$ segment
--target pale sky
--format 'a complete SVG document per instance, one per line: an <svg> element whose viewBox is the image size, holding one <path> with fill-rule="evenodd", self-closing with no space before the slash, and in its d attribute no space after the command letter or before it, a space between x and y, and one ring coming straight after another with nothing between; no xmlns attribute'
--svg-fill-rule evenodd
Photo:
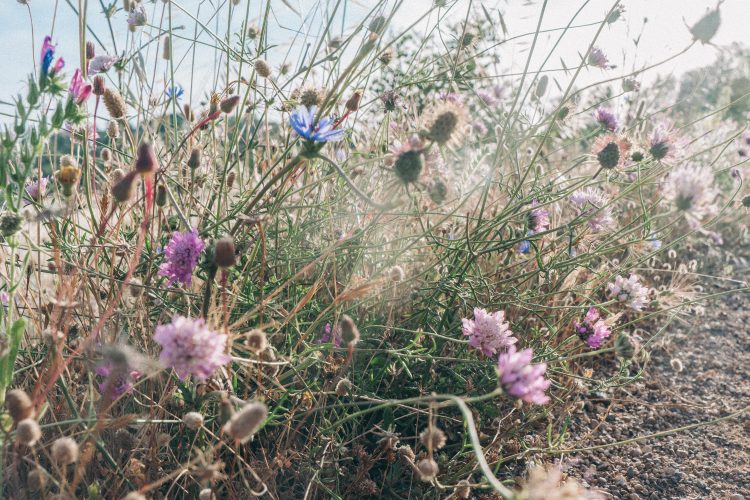
<svg viewBox="0 0 750 500"><path fill-rule="evenodd" d="M604 29L597 43L618 67L607 71L586 69L579 85L617 76L669 57L687 45L692 38L685 24L692 25L710 8L716 6L716 0L622 0L626 10L624 19ZM54 38L58 46L58 53L66 59L68 76L78 64L78 19L66 0L31 0L30 6L34 22L34 51L32 54L32 35L27 7L12 0L0 0L0 54L4 69L0 73L0 101L8 101L10 96L23 90L25 75L31 73L44 35L51 32L54 18ZM335 2L323 0L313 1L287 0L302 16L296 14L280 0L273 3L273 26L270 39L279 44L276 54L280 61L289 49L289 61L296 61L308 42L299 37L291 44L294 33L309 32L313 37L322 30L321 15ZM562 28L582 5L587 3L573 24L582 25L601 20L615 0L550 0L543 18L542 29ZM483 4L493 17L498 9L503 15L510 37L534 32L543 5L541 0L496 0L482 2L475 0L473 6ZM210 18L216 4L225 3L229 0L173 0L173 32L191 37L196 23L178 5L199 18L213 31L221 36L226 32L227 16ZM750 46L750 0L725 0L722 6L722 24L714 42L721 47L737 42ZM177 67L175 80L187 89L193 89L192 102L198 101L202 93L214 86L212 80L214 59L212 49L202 46L199 50L192 85L190 79L190 57ZM597 26L569 30L545 67L550 70L561 68L561 58L569 68L578 64L579 54L585 51ZM710 63L722 49L698 44L687 53L643 77L646 82L653 80L656 74L678 73ZM503 45L499 51L503 72L519 70L527 60L531 35ZM97 0L89 0L89 22L109 53L115 53L108 27ZM367 9L368 0L346 1L345 17L334 24L336 32L347 31L358 25ZM408 26L430 7L431 0L405 0L394 26L394 30ZM154 92L162 92L165 85L166 66L163 61L154 68L155 51L147 52L147 76L154 86ZM536 70L561 32L555 31L540 35L531 68ZM120 11L111 19L118 51L126 49L126 13ZM146 3L150 23L159 25L163 3ZM175 62L191 51L191 42L174 39ZM458 0L452 8L451 19L463 19L470 0ZM261 2L251 0L251 18L258 19ZM434 15L419 26L421 30L437 21ZM204 32L198 39L213 44L212 37ZM638 48L634 46L633 39L644 30ZM0 113L7 114L13 110L0 103ZM247 0L241 0L239 8L244 16ZM564 75L552 71L551 76ZM79 0L70 0L76 6Z"/></svg>

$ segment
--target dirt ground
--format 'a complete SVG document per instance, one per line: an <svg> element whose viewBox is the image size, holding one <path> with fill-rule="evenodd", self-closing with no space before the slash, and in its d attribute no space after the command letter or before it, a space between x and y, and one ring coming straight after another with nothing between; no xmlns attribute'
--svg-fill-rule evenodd
<svg viewBox="0 0 750 500"><path fill-rule="evenodd" d="M574 417L571 435L577 447L605 444L716 419L750 406L750 293L744 291L720 297L705 307L705 315L684 318L681 323L673 325L665 341L651 351L652 356L647 375L639 382L584 401L584 409ZM572 455L563 461L569 475L617 499L727 499L736 500L750 498L750 409L737 418L683 432L623 446ZM743 286L735 282L718 282L705 285L706 294ZM740 259L732 275L747 280L750 275L749 259ZM582 440L589 433L591 438Z"/></svg>

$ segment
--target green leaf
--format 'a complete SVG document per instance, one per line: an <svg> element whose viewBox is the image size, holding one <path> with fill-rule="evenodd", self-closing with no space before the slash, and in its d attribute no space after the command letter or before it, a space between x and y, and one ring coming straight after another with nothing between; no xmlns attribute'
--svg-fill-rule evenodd
<svg viewBox="0 0 750 500"><path fill-rule="evenodd" d="M17 319L11 326L9 332L9 352L0 362L0 374L2 377L0 384L4 387L9 386L12 380L13 368L25 327L25 319Z"/></svg>

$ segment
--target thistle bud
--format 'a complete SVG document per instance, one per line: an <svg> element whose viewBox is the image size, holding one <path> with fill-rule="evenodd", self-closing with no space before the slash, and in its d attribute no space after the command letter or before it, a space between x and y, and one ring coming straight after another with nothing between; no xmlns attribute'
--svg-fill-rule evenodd
<svg viewBox="0 0 750 500"><path fill-rule="evenodd" d="M265 404L256 402L249 403L231 417L229 421L224 425L223 430L226 433L233 439L242 443L247 442L257 431L268 416L268 409Z"/></svg>
<svg viewBox="0 0 750 500"><path fill-rule="evenodd" d="M352 112L356 112L359 108L359 107L363 93L363 89L358 89L353 92L351 97L346 101L345 106L348 111Z"/></svg>
<svg viewBox="0 0 750 500"><path fill-rule="evenodd" d="M351 317L347 315L343 315L339 325L341 334L341 338L343 345L350 346L356 345L360 339L360 333L355 323Z"/></svg>
<svg viewBox="0 0 750 500"><path fill-rule="evenodd" d="M91 41L87 41L86 44L85 49L86 55L86 59L89 60L93 59L95 56L95 44Z"/></svg>
<svg viewBox="0 0 750 500"><path fill-rule="evenodd" d="M255 69L258 75L263 78L269 78L271 75L271 68L265 60L261 59L257 59L255 62Z"/></svg>
<svg viewBox="0 0 750 500"><path fill-rule="evenodd" d="M12 212L3 212L0 216L0 234L6 238L11 236L18 232L21 229L23 220L21 216Z"/></svg>
<svg viewBox="0 0 750 500"><path fill-rule="evenodd" d="M138 173L145 174L152 173L157 170L158 163L152 144L147 142L144 142L139 145L136 156L135 169Z"/></svg>
<svg viewBox="0 0 750 500"><path fill-rule="evenodd" d="M399 179L406 184L415 182L418 180L423 167L421 152L416 150L408 150L398 155L394 165L394 172Z"/></svg>
<svg viewBox="0 0 750 500"><path fill-rule="evenodd" d="M221 268L228 268L234 265L236 261L235 252L235 246L233 238L230 236L225 236L217 241L214 248L214 263Z"/></svg>
<svg viewBox="0 0 750 500"><path fill-rule="evenodd" d="M131 199L134 191L135 181L138 172L132 171L125 175L115 183L112 185L111 192L112 195L115 200L120 203L126 203ZM122 172L118 168L115 172ZM112 176L114 177L114 171Z"/></svg>
<svg viewBox="0 0 750 500"><path fill-rule="evenodd" d="M53 444L51 450L51 455L54 462L59 466L63 466L74 463L78 460L79 452L79 446L72 438L64 437L56 440Z"/></svg>
<svg viewBox="0 0 750 500"><path fill-rule="evenodd" d="M28 418L18 422L16 430L16 440L28 447L32 447L41 437L41 430L37 422L33 418Z"/></svg>
<svg viewBox="0 0 750 500"><path fill-rule="evenodd" d="M221 111L226 114L231 113L237 106L240 101L240 95L235 95L221 101L220 106Z"/></svg>
<svg viewBox="0 0 750 500"><path fill-rule="evenodd" d="M198 168L201 164L202 148L198 146L192 149L190 156L187 163L190 168L194 170Z"/></svg>
<svg viewBox="0 0 750 500"><path fill-rule="evenodd" d="M194 430L198 430L202 426L204 421L203 417L200 413L196 412L189 412L184 415L182 420L184 425L189 429Z"/></svg>
<svg viewBox="0 0 750 500"><path fill-rule="evenodd" d="M22 389L14 389L6 393L5 405L14 422L18 422L25 419L32 417L34 413L34 407L32 402L28 395Z"/></svg>
<svg viewBox="0 0 750 500"><path fill-rule="evenodd" d="M155 202L158 207L164 207L167 202L167 194L166 187L162 184L158 184L156 192Z"/></svg>

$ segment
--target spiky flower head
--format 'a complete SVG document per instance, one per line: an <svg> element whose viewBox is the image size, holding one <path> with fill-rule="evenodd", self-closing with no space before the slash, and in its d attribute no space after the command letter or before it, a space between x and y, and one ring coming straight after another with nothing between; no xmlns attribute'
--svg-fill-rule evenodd
<svg viewBox="0 0 750 500"><path fill-rule="evenodd" d="M396 141L391 149L391 158L394 162L393 164L394 172L399 179L405 184L413 183L418 180L423 169L423 158L422 154L423 150L422 144L418 137L414 136L408 141L404 143Z"/></svg>
<svg viewBox="0 0 750 500"><path fill-rule="evenodd" d="M194 430L198 430L203 424L204 420L203 415L194 411L192 411L185 414L182 419L183 424L189 429Z"/></svg>
<svg viewBox="0 0 750 500"><path fill-rule="evenodd" d="M228 235L217 240L214 246L213 259L215 264L220 268L228 268L233 266L236 262L235 248L234 239Z"/></svg>
<svg viewBox="0 0 750 500"><path fill-rule="evenodd" d="M474 319L462 318L462 331L464 335L469 337L469 345L481 351L485 356L492 357L504 351L517 342L517 341L509 327L509 323L505 319L505 315L504 311L499 311L488 313L484 308L474 308Z"/></svg>
<svg viewBox="0 0 750 500"><path fill-rule="evenodd" d="M192 278L192 273L197 264L200 254L205 247L205 243L198 235L197 230L193 230L186 233L174 232L164 252L166 260L160 267L158 275L166 277L171 280L172 284L179 283L189 286Z"/></svg>
<svg viewBox="0 0 750 500"><path fill-rule="evenodd" d="M306 140L313 143L322 143L336 141L343 139L344 135L344 130L334 128L334 121L332 117L325 117L316 122L315 115L318 107L314 106L308 108L301 106L290 114L290 125L297 135Z"/></svg>
<svg viewBox="0 0 750 500"><path fill-rule="evenodd" d="M529 231L534 234L546 231L549 229L550 221L549 212L545 209L541 207L537 199L533 199L531 206L531 210L528 215L528 223Z"/></svg>
<svg viewBox="0 0 750 500"><path fill-rule="evenodd" d="M594 119L605 129L613 133L619 126L619 121L616 115L610 109L603 107L598 107L593 114Z"/></svg>
<svg viewBox="0 0 750 500"><path fill-rule="evenodd" d="M426 137L441 146L451 145L457 143L463 132L466 122L466 112L464 106L453 100L444 100L433 106L426 114L427 118L425 122L427 130Z"/></svg>
<svg viewBox="0 0 750 500"><path fill-rule="evenodd" d="M709 168L689 165L683 165L671 171L668 175L664 184L664 197L687 216L690 223L695 226L706 217L714 214L718 211L715 201L719 193L714 184L714 176Z"/></svg>
<svg viewBox="0 0 750 500"><path fill-rule="evenodd" d="M260 77L265 78L269 78L272 73L271 69L269 65L265 60L261 59L257 59L254 66L256 72Z"/></svg>
<svg viewBox="0 0 750 500"><path fill-rule="evenodd" d="M18 422L16 429L16 440L28 447L32 447L42 436L41 429L38 423L32 418L27 418Z"/></svg>
<svg viewBox="0 0 750 500"><path fill-rule="evenodd" d="M251 402L244 406L241 410L234 414L224 426L223 431L235 440L241 443L245 443L255 434L266 419L268 415L268 409L265 404L258 402Z"/></svg>
<svg viewBox="0 0 750 500"><path fill-rule="evenodd" d="M131 32L135 32L138 27L146 25L148 21L148 18L145 7L141 3L133 7L128 17L127 21L128 27Z"/></svg>
<svg viewBox="0 0 750 500"><path fill-rule="evenodd" d="M154 336L154 340L163 347L159 359L163 365L174 369L178 377L183 380L192 375L200 380L204 380L212 375L216 369L231 361L231 357L225 354L227 335L216 332L209 329L202 318L194 319L176 315L170 323L157 326Z"/></svg>
<svg viewBox="0 0 750 500"><path fill-rule="evenodd" d="M500 354L498 360L498 371L501 385L507 393L529 403L536 404L546 404L550 399L545 393L546 389L550 386L551 382L543 377L547 369L545 363L531 364L533 353L532 349L526 349L518 351L513 344L506 352Z"/></svg>
<svg viewBox="0 0 750 500"><path fill-rule="evenodd" d="M418 461L415 466L419 479L425 482L430 482L436 479L439 472L439 467L436 461L431 458L427 457Z"/></svg>
<svg viewBox="0 0 750 500"><path fill-rule="evenodd" d="M607 288L609 296L615 299L621 303L636 311L640 311L645 307L649 300L649 289L641 284L640 279L637 275L631 274L627 279L619 275L615 278L614 282L608 284Z"/></svg>
<svg viewBox="0 0 750 500"><path fill-rule="evenodd" d="M607 69L610 68L609 61L606 55L600 48L593 46L587 57L587 62L589 65L603 69Z"/></svg>
<svg viewBox="0 0 750 500"><path fill-rule="evenodd" d="M88 72L89 75L98 75L96 74L107 72L113 65L119 61L119 57L115 56L105 55L96 56L96 57L89 61Z"/></svg>
<svg viewBox="0 0 750 500"><path fill-rule="evenodd" d="M76 441L69 437L63 437L57 439L53 444L51 448L51 455L54 462L59 466L63 466L74 463L78 460L79 452L79 447Z"/></svg>
<svg viewBox="0 0 750 500"><path fill-rule="evenodd" d="M570 196L571 203L577 207L579 211L579 215L585 218L588 225L594 233L598 233L610 227L614 222L611 209L608 205L609 201L605 195L599 190L593 187L589 187L575 192Z"/></svg>
<svg viewBox="0 0 750 500"><path fill-rule="evenodd" d="M603 136L598 137L594 143L591 152L596 158L600 166L605 169L610 169L623 166L631 147L630 143L625 137L612 134L608 134Z"/></svg>
<svg viewBox="0 0 750 500"><path fill-rule="evenodd" d="M578 336L591 348L599 348L610 335L611 331L607 322L601 317L597 308L593 307L589 309L581 322L575 321L574 328Z"/></svg>
<svg viewBox="0 0 750 500"><path fill-rule="evenodd" d="M444 447L446 443L446 435L441 429L431 426L420 433L420 440L423 446L424 446L430 451L435 451Z"/></svg>
<svg viewBox="0 0 750 500"><path fill-rule="evenodd" d="M667 122L661 122L653 131L649 143L649 152L655 160L673 161L679 159L682 155L685 142L679 137L671 123Z"/></svg>
<svg viewBox="0 0 750 500"><path fill-rule="evenodd" d="M7 238L14 235L16 233L21 229L23 220L20 215L9 211L0 213L0 233L3 237Z"/></svg>
<svg viewBox="0 0 750 500"><path fill-rule="evenodd" d="M119 119L124 117L127 111L127 106L121 95L115 90L108 87L104 90L103 101L105 106L112 119Z"/></svg>

